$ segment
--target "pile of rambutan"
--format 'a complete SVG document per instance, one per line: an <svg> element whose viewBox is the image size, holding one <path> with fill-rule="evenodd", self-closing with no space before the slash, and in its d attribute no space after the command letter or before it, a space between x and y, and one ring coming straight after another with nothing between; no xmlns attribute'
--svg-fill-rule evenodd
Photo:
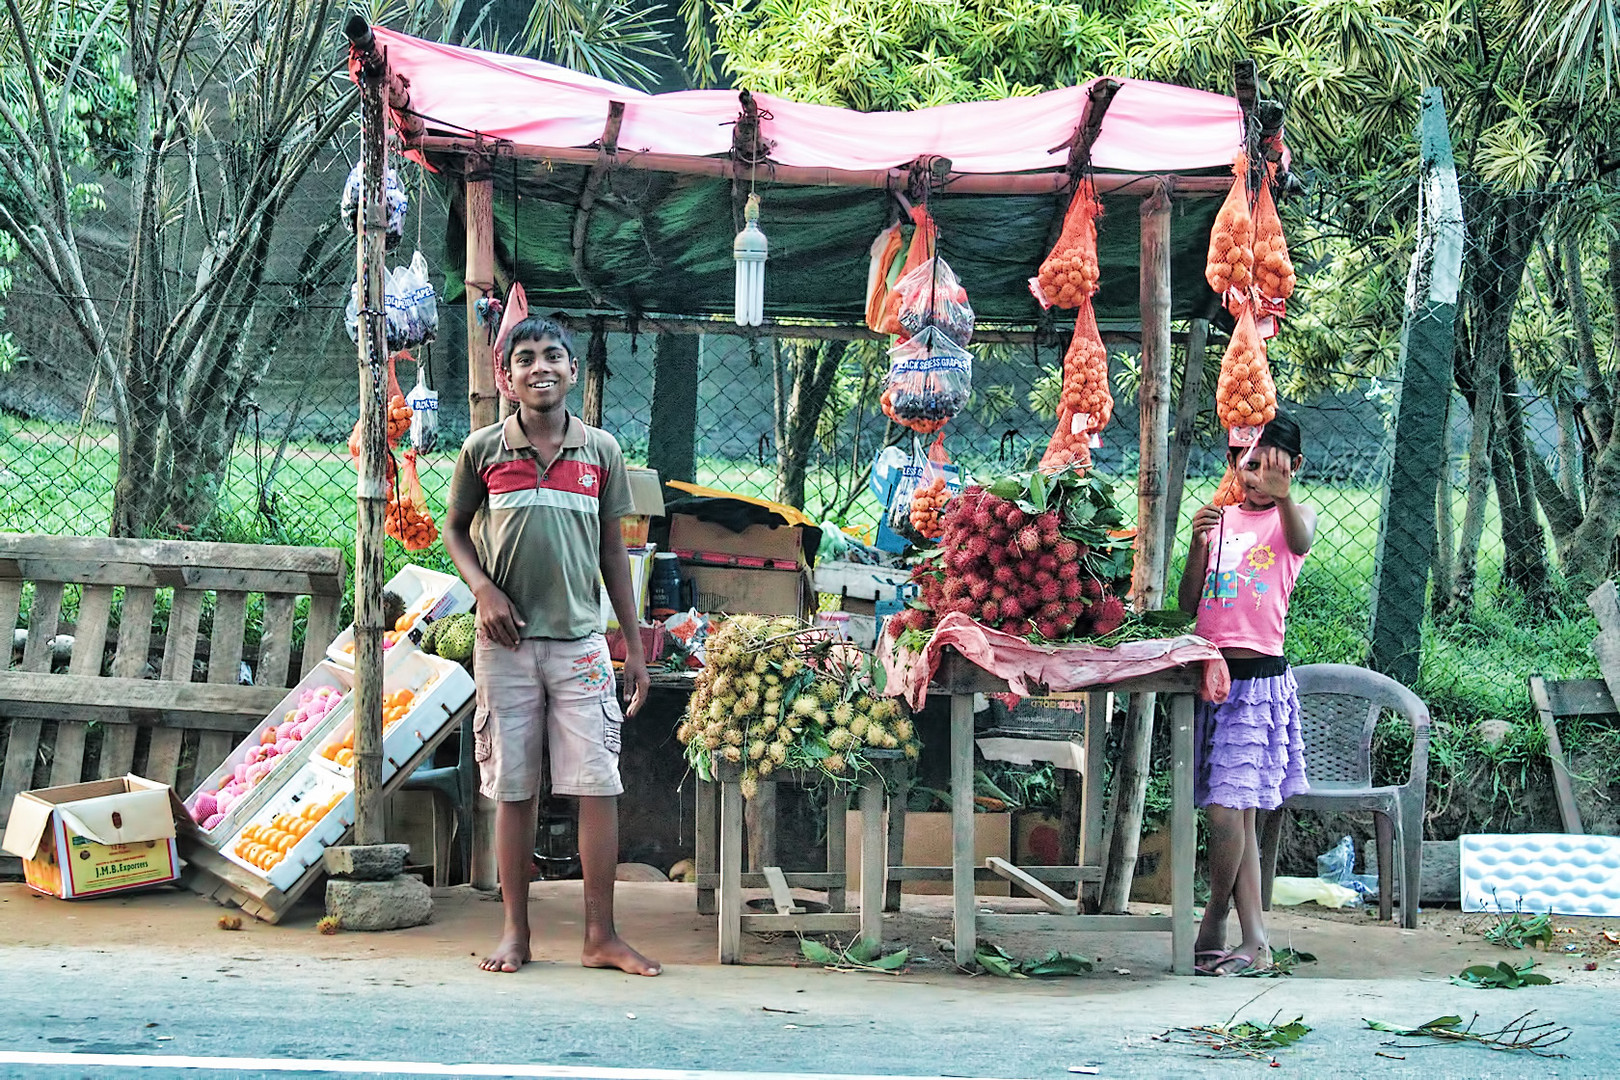
<svg viewBox="0 0 1620 1080"><path fill-rule="evenodd" d="M1126 621L1126 607L1120 596L1129 586L1129 544L1112 538L1099 519L1113 520L1118 517L1110 502L1099 513L1097 489L1079 477L1066 486L1053 485L1054 498L1037 510L1021 487L1005 498L994 492L1009 489L1008 482L964 488L944 511L942 544L913 570L919 603L888 619L888 632L897 638L907 630L930 631L947 613L961 613L984 625L1017 636L1050 642L1109 635Z"/></svg>

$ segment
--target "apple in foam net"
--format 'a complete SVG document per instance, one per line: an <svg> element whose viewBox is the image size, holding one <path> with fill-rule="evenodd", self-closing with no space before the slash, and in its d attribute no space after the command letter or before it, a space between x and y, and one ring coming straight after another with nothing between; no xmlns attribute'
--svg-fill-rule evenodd
<svg viewBox="0 0 1620 1080"><path fill-rule="evenodd" d="M343 698L342 692L332 687L323 686L304 691L294 709L286 713L280 723L266 727L258 744L251 746L227 776L217 792L202 792L193 800L190 810L193 820L210 830L218 826L231 807L255 784L269 774L279 758L289 755L305 737L317 727Z"/></svg>

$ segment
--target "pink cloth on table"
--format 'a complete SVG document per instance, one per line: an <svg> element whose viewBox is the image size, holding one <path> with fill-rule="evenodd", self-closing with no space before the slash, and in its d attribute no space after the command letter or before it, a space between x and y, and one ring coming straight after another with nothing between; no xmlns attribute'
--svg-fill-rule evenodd
<svg viewBox="0 0 1620 1080"><path fill-rule="evenodd" d="M898 650L892 637L885 636L878 653L887 675L887 694L902 697L914 710L921 707L945 647L951 646L978 667L1007 682L1012 693L1030 697L1039 685L1047 692L1058 693L1152 674L1204 661L1200 697L1214 703L1224 702L1230 690L1230 676L1221 652L1207 640L1191 635L1125 643L1109 649L1087 644L1044 647L984 626L960 613L950 613L942 619L921 654Z"/></svg>

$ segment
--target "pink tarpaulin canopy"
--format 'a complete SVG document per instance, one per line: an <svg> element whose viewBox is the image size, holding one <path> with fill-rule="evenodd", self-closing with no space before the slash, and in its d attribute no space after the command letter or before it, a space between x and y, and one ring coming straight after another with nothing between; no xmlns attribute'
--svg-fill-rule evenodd
<svg viewBox="0 0 1620 1080"><path fill-rule="evenodd" d="M392 70L409 78L412 110L425 118L429 132L500 138L526 148L584 148L602 138L610 100L626 104L617 144L623 152L695 157L728 154L739 104L733 91L689 91L651 95L542 62L435 43L377 27L374 31ZM894 169L929 155L950 158L955 173L1001 174L1062 169L1087 99L1087 85L1027 97L949 105L908 112L863 113L756 94L760 109L771 116L761 124L763 138L773 141L771 161L789 167L857 171ZM1196 90L1124 78L1090 153L1094 169L1130 173L1180 173L1228 167L1243 137L1237 100Z"/></svg>

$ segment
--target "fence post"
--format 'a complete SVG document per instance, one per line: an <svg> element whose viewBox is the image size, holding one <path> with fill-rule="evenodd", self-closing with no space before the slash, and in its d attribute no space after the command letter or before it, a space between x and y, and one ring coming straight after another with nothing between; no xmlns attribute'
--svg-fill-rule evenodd
<svg viewBox="0 0 1620 1080"><path fill-rule="evenodd" d="M362 176L357 227L357 272L363 296L358 326L359 407L361 431L357 486L358 514L355 559L355 624L354 759L355 843L363 846L383 843L385 826L382 795L383 591L386 497L385 461L387 456L385 409L387 391L383 269L387 211L383 200L386 148L382 94L387 65L375 47L370 27L362 16L352 16L346 31L360 60Z"/></svg>
<svg viewBox="0 0 1620 1080"><path fill-rule="evenodd" d="M654 378L648 442L647 464L665 480L696 482L696 432L700 334L660 332L656 338Z"/></svg>
<svg viewBox="0 0 1620 1080"><path fill-rule="evenodd" d="M1422 619L1428 607L1426 593L1436 540L1435 523L1437 488L1445 473L1447 407L1453 379L1454 332L1463 254L1463 221L1460 197L1441 90L1433 86L1422 91L1419 127L1421 155L1419 235L1408 285L1401 340L1393 460L1383 492L1371 604L1372 635L1371 666L1408 685L1415 685L1419 675Z"/></svg>
<svg viewBox="0 0 1620 1080"><path fill-rule="evenodd" d="M498 402L493 367L493 345L489 331L480 321L476 303L485 296L495 297L493 192L489 158L482 154L469 154L464 158L465 266L465 289L468 366L469 425L472 431L493 424L498 418Z"/></svg>

